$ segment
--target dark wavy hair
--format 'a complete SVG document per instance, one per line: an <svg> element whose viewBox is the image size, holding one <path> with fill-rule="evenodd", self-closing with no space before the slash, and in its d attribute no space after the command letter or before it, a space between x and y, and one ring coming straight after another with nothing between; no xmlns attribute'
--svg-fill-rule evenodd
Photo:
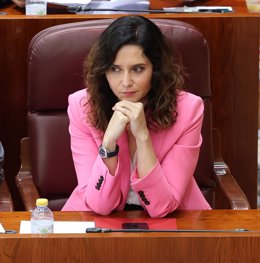
<svg viewBox="0 0 260 263"><path fill-rule="evenodd" d="M133 44L141 47L145 55L151 62L153 66L153 72L151 84L151 88L147 95L147 102L145 106L145 111L148 127L154 131L169 128L174 124L177 118L176 105L176 99L178 90L182 89L184 81L183 78L183 70L178 56L173 54L173 49L168 42L158 27L150 20L141 16L123 16L113 22L108 26L94 45L84 63L84 74L91 110L88 114L89 120L93 126L102 131L105 131L113 113L112 108L118 100L110 88L107 80L105 74L114 62L117 53L120 48L127 44Z"/></svg>

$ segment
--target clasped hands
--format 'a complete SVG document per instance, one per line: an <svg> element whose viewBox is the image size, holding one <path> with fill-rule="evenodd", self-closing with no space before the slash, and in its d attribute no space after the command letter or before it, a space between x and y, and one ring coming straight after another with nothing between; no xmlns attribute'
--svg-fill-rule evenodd
<svg viewBox="0 0 260 263"><path fill-rule="evenodd" d="M125 100L116 103L113 108L112 108L114 112L111 118L106 131L104 137L106 137L108 141L116 142L120 136L126 129L130 129L131 133L137 140L141 140L146 139L149 133L148 130L144 111L144 107L143 103L139 102L133 102Z"/></svg>

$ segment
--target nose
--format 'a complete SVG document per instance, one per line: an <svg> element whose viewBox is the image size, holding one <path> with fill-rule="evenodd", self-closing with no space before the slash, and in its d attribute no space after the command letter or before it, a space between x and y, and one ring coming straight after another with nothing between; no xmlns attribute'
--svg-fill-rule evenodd
<svg viewBox="0 0 260 263"><path fill-rule="evenodd" d="M130 75L129 72L125 72L122 79L122 86L126 88L131 87L133 85L133 81L131 77L131 73Z"/></svg>

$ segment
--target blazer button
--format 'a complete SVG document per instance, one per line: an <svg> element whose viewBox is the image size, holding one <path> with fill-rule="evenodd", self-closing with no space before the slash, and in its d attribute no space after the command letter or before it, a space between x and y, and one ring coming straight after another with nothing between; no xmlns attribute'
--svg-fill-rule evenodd
<svg viewBox="0 0 260 263"><path fill-rule="evenodd" d="M95 187L97 190L100 190L100 188L104 179L104 176L101 175Z"/></svg>
<svg viewBox="0 0 260 263"><path fill-rule="evenodd" d="M144 192L143 191L139 191L138 193L141 198L144 197L145 197Z"/></svg>

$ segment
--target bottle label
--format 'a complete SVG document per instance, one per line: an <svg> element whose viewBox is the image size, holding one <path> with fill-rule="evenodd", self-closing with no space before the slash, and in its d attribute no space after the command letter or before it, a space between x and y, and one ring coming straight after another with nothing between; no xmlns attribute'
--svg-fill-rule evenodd
<svg viewBox="0 0 260 263"><path fill-rule="evenodd" d="M31 220L31 233L44 234L48 234L53 233L53 221L51 220Z"/></svg>
<svg viewBox="0 0 260 263"><path fill-rule="evenodd" d="M43 0L42 2L36 3L34 3L26 4L26 15L46 15L47 13L47 7L45 2Z"/></svg>

